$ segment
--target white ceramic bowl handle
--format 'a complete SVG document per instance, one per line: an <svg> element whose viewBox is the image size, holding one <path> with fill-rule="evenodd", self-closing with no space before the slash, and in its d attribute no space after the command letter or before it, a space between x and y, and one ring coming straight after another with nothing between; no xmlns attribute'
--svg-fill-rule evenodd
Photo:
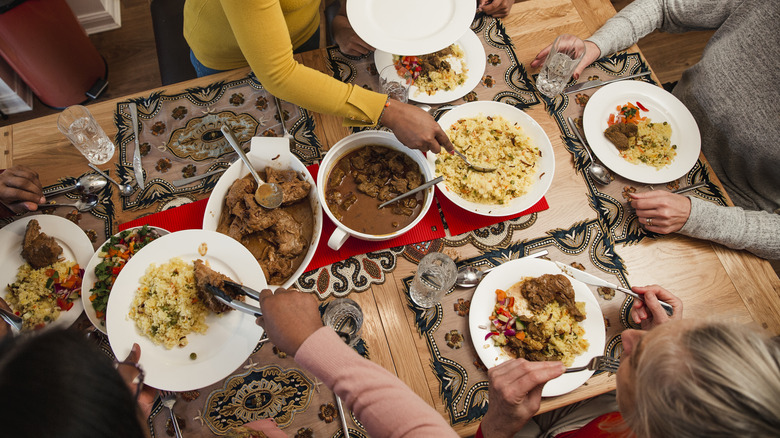
<svg viewBox="0 0 780 438"><path fill-rule="evenodd" d="M331 249L335 250L339 250L342 245L343 245L350 235L344 231L340 228L336 228L332 234L328 241L328 245Z"/></svg>

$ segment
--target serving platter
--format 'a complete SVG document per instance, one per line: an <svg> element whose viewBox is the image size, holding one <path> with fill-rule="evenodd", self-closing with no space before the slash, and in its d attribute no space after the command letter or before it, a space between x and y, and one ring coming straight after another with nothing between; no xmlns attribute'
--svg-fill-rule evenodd
<svg viewBox="0 0 780 438"><path fill-rule="evenodd" d="M532 144L539 148L541 155L537 161L538 167L536 174L538 178L526 194L512 199L502 205L496 204L484 204L466 200L455 191L448 187L446 179L437 185L441 192L450 200L463 209L485 216L510 216L524 211L535 205L546 193L552 184L555 168L555 159L552 145L543 128L531 117L523 111L513 106L499 102L491 101L479 101L462 104L444 114L438 122L446 133L452 124L463 118L475 117L480 115L489 116L501 116L505 119L518 125L529 138ZM436 176L436 163L437 154L427 151L427 160Z"/></svg>

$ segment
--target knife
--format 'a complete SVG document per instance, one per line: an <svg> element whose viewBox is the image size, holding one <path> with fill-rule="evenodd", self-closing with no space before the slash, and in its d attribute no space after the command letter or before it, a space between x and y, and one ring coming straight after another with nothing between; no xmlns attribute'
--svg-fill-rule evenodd
<svg viewBox="0 0 780 438"><path fill-rule="evenodd" d="M224 172L228 169L223 167L223 169L219 169L207 172L200 175L195 176L181 179L172 181L171 184L175 187L180 187L202 179Z"/></svg>
<svg viewBox="0 0 780 438"><path fill-rule="evenodd" d="M135 147L133 159L133 168L137 183L140 189L144 189L143 167L141 163L140 146L138 136L138 125L137 106L135 102L131 102L129 105L135 140Z"/></svg>
<svg viewBox="0 0 780 438"><path fill-rule="evenodd" d="M567 275L586 284L599 287L607 287L624 293L642 301L644 301L643 297L628 289L620 287L601 279L593 275L567 265L557 261L555 261L556 265ZM671 305L663 301L659 300L661 305L669 315L672 315L673 309Z"/></svg>
<svg viewBox="0 0 780 438"><path fill-rule="evenodd" d="M610 80L604 81L597 79L576 84L571 86L564 90L564 94L568 94L574 92L592 88L602 86L610 83L648 75L652 72L647 71L642 73L631 75L625 77L621 77Z"/></svg>

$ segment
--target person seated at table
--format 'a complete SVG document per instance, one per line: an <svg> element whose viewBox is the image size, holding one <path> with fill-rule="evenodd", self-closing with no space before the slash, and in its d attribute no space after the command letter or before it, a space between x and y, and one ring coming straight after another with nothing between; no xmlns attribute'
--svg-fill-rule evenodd
<svg viewBox="0 0 780 438"><path fill-rule="evenodd" d="M682 302L660 286L633 289L644 296L646 302L635 301L631 319L641 322L643 330L625 330L622 334L623 351L617 376L616 403L615 393L607 394L531 418L538 411L543 384L563 373L565 367L559 362L528 362L522 359L506 362L489 370L489 407L476 438L542 436L559 438L629 436L648 438L711 436L732 437L775 437L780 426L780 343L757 329L727 321L682 320ZM674 316L669 318L657 300L664 299L674 307Z"/></svg>
<svg viewBox="0 0 780 438"><path fill-rule="evenodd" d="M445 437L457 435L441 415L395 376L377 364L362 357L345 343L332 328L323 325L314 295L280 288L273 293L267 289L260 292L259 305L263 310L263 315L256 320L265 329L270 341L279 349L293 356L298 364L311 373L342 398L347 408L354 413L372 437Z"/></svg>
<svg viewBox="0 0 780 438"><path fill-rule="evenodd" d="M632 194L631 204L636 210L640 223L649 231L666 234L674 232L719 243L734 249L744 249L767 259L780 259L780 153L775 143L780 136L780 102L777 91L780 80L780 33L776 28L780 15L780 3L760 0L635 0L610 19L586 41L586 53L574 73L576 79L587 66L601 57L626 48L656 29L671 32L712 29L716 30L706 47L699 62L685 71L672 92L693 114L700 132L702 151L736 207L722 207L695 197L672 194L665 191L653 191ZM532 62L531 67L540 67L549 51L549 47L542 50Z"/></svg>
<svg viewBox="0 0 780 438"><path fill-rule="evenodd" d="M345 125L371 127L380 123L389 128L402 143L411 148L439 153L443 147L450 152L454 148L447 136L430 114L415 106L391 99L387 95L342 82L324 73L298 63L293 57L293 49L300 51L310 50L318 47L319 6L320 0L297 1L289 0L261 0L250 2L243 0L187 0L184 7L184 35L192 51L191 58L199 77L249 65L265 89L273 95L310 110L342 117ZM373 49L364 42L340 19L334 22L334 36L338 45L348 54L359 54Z"/></svg>
<svg viewBox="0 0 780 438"><path fill-rule="evenodd" d="M0 211L0 217L3 217L37 210L38 204L46 202L42 189L42 186L37 173L30 169L22 166L15 166L4 170L0 170L0 202L7 211Z"/></svg>

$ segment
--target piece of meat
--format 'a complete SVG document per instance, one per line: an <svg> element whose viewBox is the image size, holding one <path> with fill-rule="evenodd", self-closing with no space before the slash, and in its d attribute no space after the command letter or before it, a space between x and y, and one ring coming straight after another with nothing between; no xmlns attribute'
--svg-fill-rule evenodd
<svg viewBox="0 0 780 438"><path fill-rule="evenodd" d="M636 137L638 130L638 125L631 123L616 123L607 128L604 133L608 140L609 140L620 150L627 150L631 145L629 141L629 137Z"/></svg>
<svg viewBox="0 0 780 438"><path fill-rule="evenodd" d="M302 237L303 232L301 224L296 221L290 214L282 210L272 210L271 215L275 225L270 230L274 233L275 237L274 242L277 246L280 254L288 256L297 256L305 249L307 240Z"/></svg>
<svg viewBox="0 0 780 438"><path fill-rule="evenodd" d="M283 194L283 198L282 205L291 205L307 197L312 185L294 170L278 170L268 167L266 170L266 178L267 182L276 183L281 187Z"/></svg>
<svg viewBox="0 0 780 438"><path fill-rule="evenodd" d="M22 244L22 249L21 254L24 260L28 262L33 268L37 269L51 265L59 260L59 256L64 252L61 246L51 237L40 231L40 225L37 220L33 219L28 222Z"/></svg>
<svg viewBox="0 0 780 438"><path fill-rule="evenodd" d="M194 274L196 285L196 289L198 296L204 303L206 307L217 314L232 310L232 308L219 301L205 286L210 284L220 289L233 299L243 301L243 296L234 292L231 287L225 287L224 281L231 278L210 268L202 260L198 259L194 261Z"/></svg>

